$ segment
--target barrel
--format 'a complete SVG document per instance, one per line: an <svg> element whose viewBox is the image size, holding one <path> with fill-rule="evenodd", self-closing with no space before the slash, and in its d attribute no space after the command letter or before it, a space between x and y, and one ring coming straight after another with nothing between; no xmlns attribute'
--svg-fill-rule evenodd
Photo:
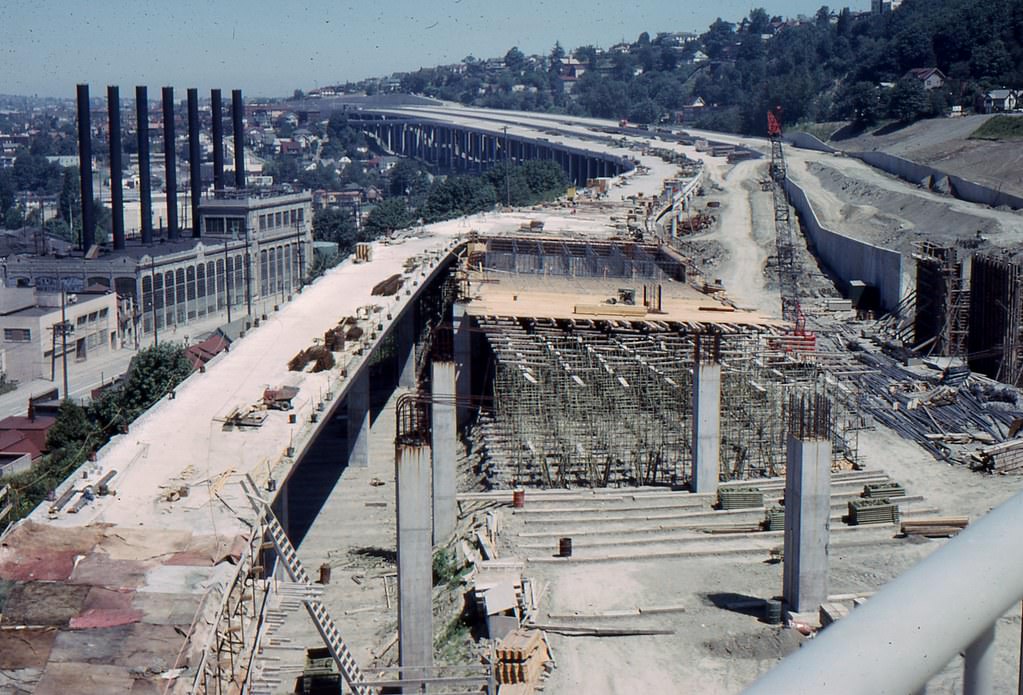
<svg viewBox="0 0 1023 695"><path fill-rule="evenodd" d="M513 493L513 507L517 509L522 509L525 505L525 490L514 490Z"/></svg>
<svg viewBox="0 0 1023 695"><path fill-rule="evenodd" d="M319 568L319 582L322 586L330 583L331 573L331 565L327 563L322 563Z"/></svg>
<svg viewBox="0 0 1023 695"><path fill-rule="evenodd" d="M568 537L559 538L559 556L565 558L572 557L572 539Z"/></svg>
<svg viewBox="0 0 1023 695"><path fill-rule="evenodd" d="M769 624L774 625L781 623L782 613L782 601L775 599L768 599L764 605L764 621Z"/></svg>

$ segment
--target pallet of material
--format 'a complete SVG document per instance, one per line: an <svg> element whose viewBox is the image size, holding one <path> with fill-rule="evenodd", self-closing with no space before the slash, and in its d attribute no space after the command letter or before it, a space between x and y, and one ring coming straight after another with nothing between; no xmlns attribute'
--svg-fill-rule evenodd
<svg viewBox="0 0 1023 695"><path fill-rule="evenodd" d="M864 485L862 497L869 499L879 499L895 497L903 497L906 495L905 490L900 484L892 481L881 483L874 483Z"/></svg>
<svg viewBox="0 0 1023 695"><path fill-rule="evenodd" d="M858 499L848 502L848 516L850 525L878 524L887 523L898 523L900 517L898 505L891 503L888 498L880 499Z"/></svg>
<svg viewBox="0 0 1023 695"><path fill-rule="evenodd" d="M494 668L498 683L503 684L532 683L537 681L543 673L545 664L550 657L541 631L519 628L500 641L496 649L498 661Z"/></svg>
<svg viewBox="0 0 1023 695"><path fill-rule="evenodd" d="M909 521L902 521L901 532L904 536L920 536L930 538L950 537L957 534L968 525L969 521L968 517L930 517L932 518Z"/></svg>
<svg viewBox="0 0 1023 695"><path fill-rule="evenodd" d="M498 643L495 651L498 661L519 662L525 661L537 648L542 641L542 634L540 630L520 628L511 633Z"/></svg>
<svg viewBox="0 0 1023 695"><path fill-rule="evenodd" d="M718 501L720 509L727 510L754 508L763 507L764 501L764 497L763 493L759 488L753 487L732 487L718 489Z"/></svg>
<svg viewBox="0 0 1023 695"><path fill-rule="evenodd" d="M783 507L772 507L766 512L765 519L765 530L770 531L784 531L785 511Z"/></svg>

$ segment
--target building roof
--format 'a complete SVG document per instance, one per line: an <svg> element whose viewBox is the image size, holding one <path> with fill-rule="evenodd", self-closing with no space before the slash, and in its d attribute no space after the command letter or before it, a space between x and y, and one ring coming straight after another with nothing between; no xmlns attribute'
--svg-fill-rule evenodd
<svg viewBox="0 0 1023 695"><path fill-rule="evenodd" d="M7 453L29 453L34 460L40 457L47 449L46 440L49 429L54 425L56 418L52 416L38 415L34 417L22 416L11 416L0 420L0 452Z"/></svg>
<svg viewBox="0 0 1023 695"><path fill-rule="evenodd" d="M208 362L214 357L230 347L231 341L220 333L216 333L200 342L186 348L186 356L192 365L192 369L197 369Z"/></svg>
<svg viewBox="0 0 1023 695"><path fill-rule="evenodd" d="M944 80L945 76L940 70L935 67L931 67L927 68L916 68L909 70L904 77L912 77L922 81L924 81L935 75Z"/></svg>
<svg viewBox="0 0 1023 695"><path fill-rule="evenodd" d="M986 94L986 97L996 100L1002 100L1006 99L1014 94L1014 90L1008 89L997 89L993 90L989 90Z"/></svg>

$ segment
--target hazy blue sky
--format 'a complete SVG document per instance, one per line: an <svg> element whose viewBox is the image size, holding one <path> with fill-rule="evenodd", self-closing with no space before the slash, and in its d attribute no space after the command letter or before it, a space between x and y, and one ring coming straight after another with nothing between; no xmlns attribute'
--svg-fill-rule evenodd
<svg viewBox="0 0 1023 695"><path fill-rule="evenodd" d="M135 84L240 88L250 95L283 95L301 89L457 61L468 55L494 58L516 44L525 54L547 52L557 39L567 48L589 43L606 47L622 39L633 40L641 31L702 31L718 16L733 22L761 4L773 15L813 14L823 0L708 1L704 0L391 0L277 1L147 0L0 0L4 42L0 43L0 93L72 97L76 82L90 82L98 95L107 83L129 87ZM869 8L868 0L856 0L852 9Z"/></svg>

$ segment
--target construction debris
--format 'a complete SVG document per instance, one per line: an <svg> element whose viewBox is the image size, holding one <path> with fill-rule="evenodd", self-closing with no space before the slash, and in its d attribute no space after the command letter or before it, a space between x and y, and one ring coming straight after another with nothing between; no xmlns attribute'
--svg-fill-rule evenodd
<svg viewBox="0 0 1023 695"><path fill-rule="evenodd" d="M497 643L496 650L497 662L495 666L495 674L499 684L534 683L540 679L549 656L546 642L540 630L521 628L513 631Z"/></svg>

